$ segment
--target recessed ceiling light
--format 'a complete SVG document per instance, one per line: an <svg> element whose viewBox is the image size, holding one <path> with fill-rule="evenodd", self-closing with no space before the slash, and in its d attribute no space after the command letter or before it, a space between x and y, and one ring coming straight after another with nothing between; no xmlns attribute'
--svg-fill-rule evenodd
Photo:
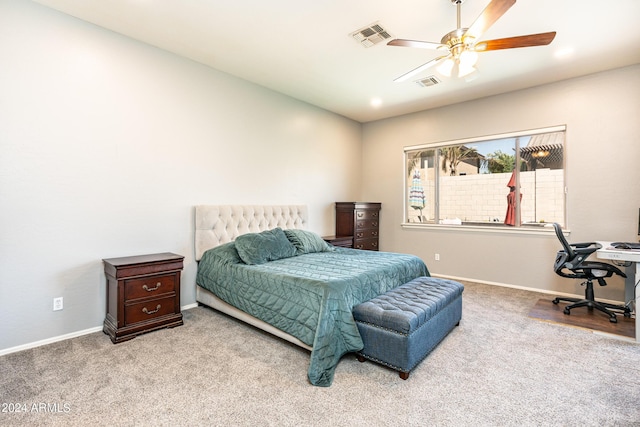
<svg viewBox="0 0 640 427"><path fill-rule="evenodd" d="M382 101L381 99L376 97L371 99L370 104L372 107L377 108L381 106L382 105Z"/></svg>
<svg viewBox="0 0 640 427"><path fill-rule="evenodd" d="M574 50L571 46L566 48L562 48L555 51L554 56L559 59L566 58L573 55L574 54Z"/></svg>

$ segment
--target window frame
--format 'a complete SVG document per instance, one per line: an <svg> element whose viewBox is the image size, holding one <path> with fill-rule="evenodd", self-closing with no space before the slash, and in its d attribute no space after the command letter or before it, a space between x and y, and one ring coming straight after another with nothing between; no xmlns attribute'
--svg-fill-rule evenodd
<svg viewBox="0 0 640 427"><path fill-rule="evenodd" d="M568 229L567 220L567 196L568 192L566 160L567 146L566 125L558 125L548 127L474 137L452 140L427 143L403 147L403 220L401 227L411 229L423 229L434 228L439 230L476 231L503 233L537 234L544 233L553 233L554 229L550 225L538 227L524 226L470 225L466 224L456 225L449 224L412 222L408 222L408 203L409 199L407 181L409 171L408 153L417 150L433 150L450 146L459 146L468 144L479 143L508 138L515 138L557 132L564 132L562 165L563 173L563 198L562 202L563 214L563 229ZM436 185L436 193L439 193L439 178L442 172L437 168L438 172L435 179ZM520 159L519 153L517 153L516 160Z"/></svg>

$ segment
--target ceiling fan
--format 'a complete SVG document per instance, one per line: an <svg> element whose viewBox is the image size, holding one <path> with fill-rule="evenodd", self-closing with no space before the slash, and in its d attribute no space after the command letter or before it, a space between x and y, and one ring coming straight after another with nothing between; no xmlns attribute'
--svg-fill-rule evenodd
<svg viewBox="0 0 640 427"><path fill-rule="evenodd" d="M395 83L404 81L421 72L437 64L439 73L447 76L467 77L476 71L477 52L526 47L549 45L555 37L556 32L549 32L482 41L478 41L482 35L511 7L515 4L516 0L492 0L470 27L466 28L461 28L461 4L466 0L450 0L457 8L457 29L450 32L443 36L440 43L401 39L395 39L388 42L389 46L409 47L447 51L447 54L438 57L394 79Z"/></svg>

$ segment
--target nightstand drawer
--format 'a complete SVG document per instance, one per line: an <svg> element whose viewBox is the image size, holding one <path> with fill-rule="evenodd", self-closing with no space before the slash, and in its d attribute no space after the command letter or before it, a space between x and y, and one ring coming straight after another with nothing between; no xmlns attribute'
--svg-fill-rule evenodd
<svg viewBox="0 0 640 427"><path fill-rule="evenodd" d="M124 291L125 302L135 299L156 296L163 294L175 292L176 277L175 273L170 275L163 275L146 277L142 278L125 280L125 293Z"/></svg>
<svg viewBox="0 0 640 427"><path fill-rule="evenodd" d="M327 236L322 238L327 242L335 246L341 247L352 248L353 246L353 236L344 236L340 237L332 236Z"/></svg>
<svg viewBox="0 0 640 427"><path fill-rule="evenodd" d="M154 319L162 316L174 314L175 312L175 296L169 296L168 297L127 305L125 307L125 325L130 325L136 323Z"/></svg>

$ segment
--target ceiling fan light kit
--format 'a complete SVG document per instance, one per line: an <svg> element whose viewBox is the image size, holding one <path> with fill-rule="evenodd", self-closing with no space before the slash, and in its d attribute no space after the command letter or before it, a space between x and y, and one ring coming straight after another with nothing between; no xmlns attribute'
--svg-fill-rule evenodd
<svg viewBox="0 0 640 427"><path fill-rule="evenodd" d="M475 66L478 56L476 52L469 50L463 50L461 53L452 57L448 57L436 68L439 73L447 77L451 77L452 76L460 78L468 76L477 71Z"/></svg>
<svg viewBox="0 0 640 427"><path fill-rule="evenodd" d="M482 35L510 8L515 4L517 0L492 0L469 28L461 28L461 5L465 0L450 0L457 8L457 28L443 36L440 43L401 39L395 39L388 42L388 46L395 46L419 48L446 51L446 55L438 57L394 79L395 82L402 82L437 64L437 71L444 76L470 79L477 70L476 65L478 58L478 52L547 45L551 43L555 37L556 32L550 32L483 41L479 41Z"/></svg>

